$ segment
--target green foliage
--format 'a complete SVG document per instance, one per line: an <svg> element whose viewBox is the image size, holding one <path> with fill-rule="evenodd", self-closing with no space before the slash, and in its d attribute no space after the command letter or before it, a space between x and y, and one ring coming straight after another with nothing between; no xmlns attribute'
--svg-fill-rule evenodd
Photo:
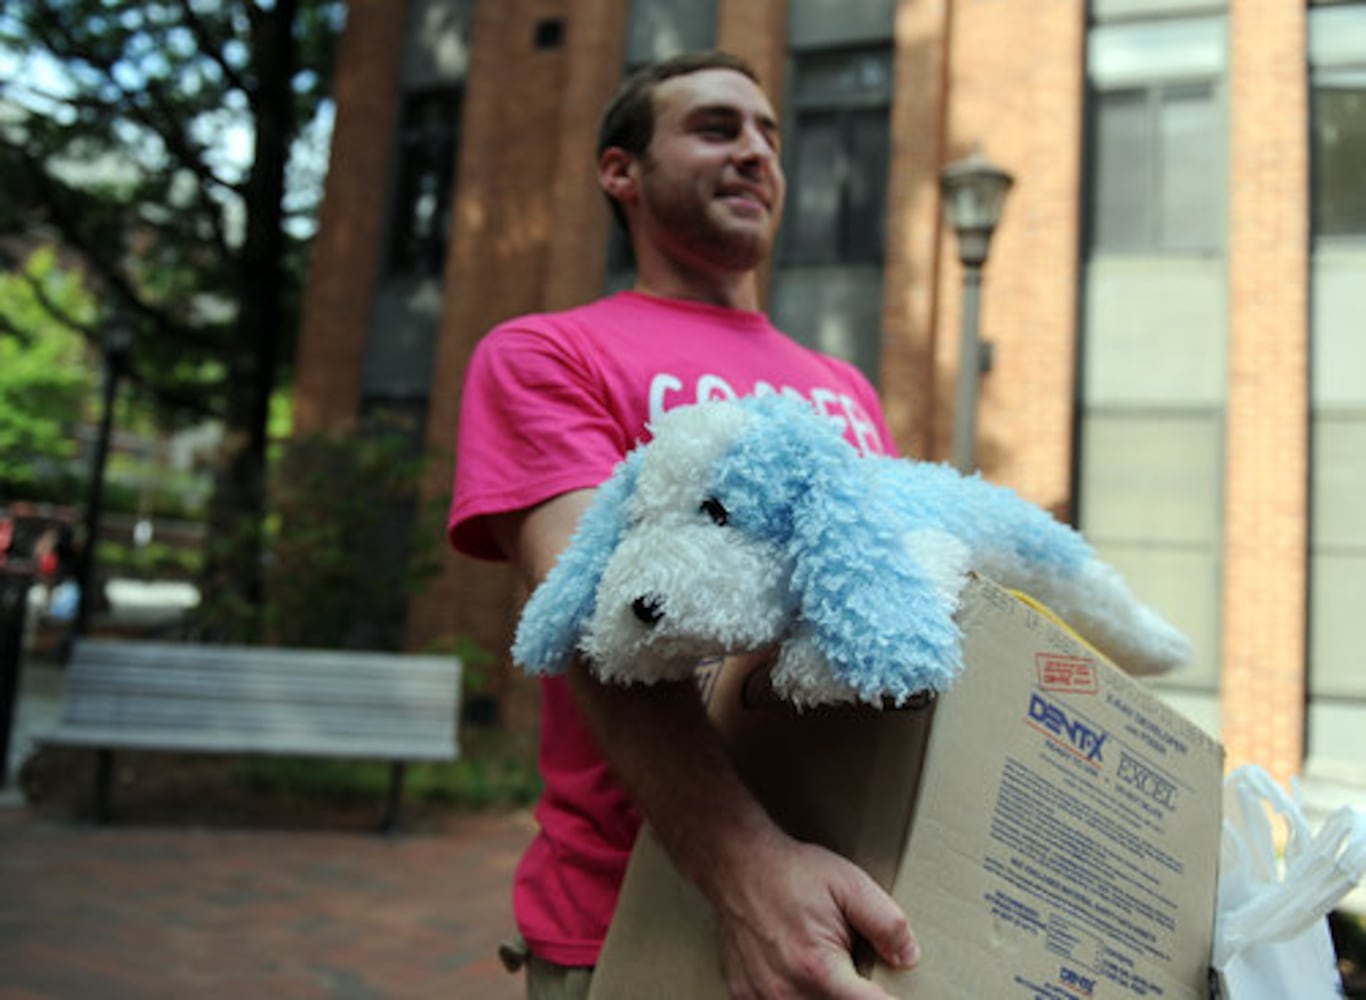
<svg viewBox="0 0 1366 1000"><path fill-rule="evenodd" d="M462 756L448 764L412 764L407 769L405 788L407 800L462 809L488 809L525 806L537 800L542 785L536 765L534 744L525 737L501 729L467 729L461 733ZM388 788L389 766L383 763L271 757L243 759L235 769L235 778L255 793L332 803L379 802Z"/></svg>
<svg viewBox="0 0 1366 1000"><path fill-rule="evenodd" d="M80 260L100 292L102 311L120 315L137 334L128 381L131 392L153 402L165 424L219 418L226 426L209 515L215 548L206 562L204 584L251 619L262 595L260 522L265 508L267 403L292 358L307 255L326 160L333 48L346 11L343 0L248 0L224 4L158 0L10 0L0 7L0 236L25 237L40 227Z"/></svg>
<svg viewBox="0 0 1366 1000"><path fill-rule="evenodd" d="M196 613L197 632L196 637L202 641L253 645L266 640L260 607L235 588L205 583L202 571L199 581L201 600ZM258 540L263 533L263 519L245 515L230 525L210 527L203 549L204 564L210 562L225 552L258 552Z"/></svg>
<svg viewBox="0 0 1366 1000"><path fill-rule="evenodd" d="M493 653L471 636L464 634L458 634L453 637L435 640L427 644L423 652L435 654L449 653L461 661L462 688L469 693L485 693L488 689L498 659Z"/></svg>
<svg viewBox="0 0 1366 1000"><path fill-rule="evenodd" d="M200 520L204 514L204 474L194 472L168 469L154 460L119 455L111 459L109 474L104 486L104 503L107 511L161 518ZM135 422L131 420L121 421L120 427ZM145 431L149 436L155 431Z"/></svg>
<svg viewBox="0 0 1366 1000"><path fill-rule="evenodd" d="M102 542L98 549L97 562L104 576L149 580L174 580L191 581L196 578L201 566L200 551L154 541L142 546L118 543Z"/></svg>
<svg viewBox="0 0 1366 1000"><path fill-rule="evenodd" d="M403 612L408 596L437 571L435 546L420 544L422 538L440 538L436 508L420 509L415 498L423 465L403 440L390 436L351 436L321 433L297 436L281 451L274 470L267 628L272 641L288 646L398 649L402 639Z"/></svg>
<svg viewBox="0 0 1366 1000"><path fill-rule="evenodd" d="M10 3L0 21L0 45L20 68L2 92L15 110L6 125L7 155L0 162L0 180L14 194L0 213L0 231L23 233L38 223L55 230L68 250L79 255L100 283L107 307L121 310L138 329L137 366L140 379L172 413L184 406L199 416L219 409L225 371L221 353L230 337L235 297L230 215L242 213L242 162L233 162L215 142L214 128L249 127L240 97L230 103L226 73L242 71L242 47L229 51L219 23L204 22L212 51L204 51L170 3L113 3L103 0Z"/></svg>
<svg viewBox="0 0 1366 1000"><path fill-rule="evenodd" d="M77 455L76 429L94 385L84 339L75 329L55 317L43 303L48 301L79 323L89 323L94 315L94 303L75 273L58 268L53 250L46 248L35 251L18 271L0 274L0 498L50 499L72 488L72 463Z"/></svg>

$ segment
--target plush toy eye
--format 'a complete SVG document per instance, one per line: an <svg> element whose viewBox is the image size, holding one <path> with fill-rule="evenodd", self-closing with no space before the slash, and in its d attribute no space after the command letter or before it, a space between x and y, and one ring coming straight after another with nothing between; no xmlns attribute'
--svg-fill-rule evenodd
<svg viewBox="0 0 1366 1000"><path fill-rule="evenodd" d="M700 507L700 511L707 514L717 526L723 526L727 524L729 519L728 511L720 501L712 496L703 501Z"/></svg>

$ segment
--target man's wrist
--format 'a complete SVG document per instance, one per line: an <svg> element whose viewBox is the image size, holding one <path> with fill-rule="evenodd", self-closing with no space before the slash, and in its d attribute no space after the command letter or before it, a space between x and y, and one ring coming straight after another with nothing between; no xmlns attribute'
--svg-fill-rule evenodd
<svg viewBox="0 0 1366 1000"><path fill-rule="evenodd" d="M791 849L794 843L755 802L747 815L718 820L708 838L709 846L701 850L680 852L691 856L679 866L683 872L719 910L744 909L761 872L775 870L781 854Z"/></svg>

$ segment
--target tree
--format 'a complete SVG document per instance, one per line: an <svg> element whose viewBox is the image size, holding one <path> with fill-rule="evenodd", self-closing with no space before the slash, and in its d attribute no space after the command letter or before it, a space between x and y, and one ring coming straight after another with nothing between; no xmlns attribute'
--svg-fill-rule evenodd
<svg viewBox="0 0 1366 1000"><path fill-rule="evenodd" d="M54 310L70 316L80 323L90 323L95 305L75 274L58 269L54 252L46 247L33 253L18 272L0 274L0 504L7 498L55 499L77 481L70 468L78 453L74 429L80 424L92 384L85 341L79 333L53 318Z"/></svg>
<svg viewBox="0 0 1366 1000"><path fill-rule="evenodd" d="M294 436L282 450L272 484L274 540L270 570L269 633L272 642L288 646L399 649L403 640L403 609L410 595L439 571L439 561L429 549L409 554L407 540L413 520L430 536L438 533L446 515L444 504L421 505L415 498L425 458L402 439L379 431L357 435L318 432Z"/></svg>
<svg viewBox="0 0 1366 1000"><path fill-rule="evenodd" d="M130 382L169 419L218 417L225 430L210 509L204 585L207 604L235 609L234 637L253 637L263 596L261 547L265 507L269 404L296 332L305 247L318 191L305 177L318 169L334 43L345 9L340 0L138 0L12 0L0 9L0 52L20 66L0 91L7 107L0 172L0 234L46 229L82 261L105 306L135 327L138 337ZM99 325L62 317L96 340Z"/></svg>

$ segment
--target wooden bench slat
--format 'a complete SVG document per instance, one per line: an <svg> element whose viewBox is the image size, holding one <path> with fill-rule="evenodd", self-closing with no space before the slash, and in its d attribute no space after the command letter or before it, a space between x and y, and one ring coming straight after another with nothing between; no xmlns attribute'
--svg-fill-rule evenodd
<svg viewBox="0 0 1366 1000"><path fill-rule="evenodd" d="M85 664L118 665L148 670L169 669L177 671L225 669L232 670L248 669L253 673L285 672L293 676L367 676L401 671L403 676L439 679L449 676L453 658L420 656L412 654L363 654L301 650L271 650L262 655L253 647L200 647L185 645L180 648L193 651L178 657L174 651L176 644L129 643L136 648L124 649L115 643L91 641L78 644L69 667L79 673Z"/></svg>
<svg viewBox="0 0 1366 1000"><path fill-rule="evenodd" d="M104 722L132 727L163 720L170 724L186 726L199 719L218 719L227 724L235 721L247 728L296 723L331 730L349 731L357 729L396 730L440 733L454 727L455 710L449 706L388 706L370 711L359 705L325 705L303 706L286 702L247 703L150 697L136 698L85 695L73 698L64 710L62 718L74 722Z"/></svg>
<svg viewBox="0 0 1366 1000"><path fill-rule="evenodd" d="M444 739L447 733L454 734L455 726L448 719L420 714L394 715L382 718L368 717L357 713L322 716L297 713L284 709L262 714L253 714L223 710L215 706L127 705L115 711L104 711L100 705L77 705L62 717L66 726L90 725L135 730L145 727L192 732L196 727L212 725L220 729L236 728L246 733L275 729L317 734L319 738L336 739L377 735L406 736L410 742L416 742L419 735L429 739Z"/></svg>
<svg viewBox="0 0 1366 1000"><path fill-rule="evenodd" d="M432 762L448 762L458 757L458 741L442 746L429 741L418 743L357 738L345 746L333 743L324 748L313 739L300 739L282 732L249 734L234 730L220 734L211 729L162 731L152 728L136 731L115 727L106 728L87 724L76 728L65 729L60 725L45 736L48 741L66 746L93 749L115 748L131 750L236 754L257 754L362 760Z"/></svg>
<svg viewBox="0 0 1366 1000"><path fill-rule="evenodd" d="M173 664L227 662L231 664L282 662L301 669L322 668L339 664L375 664L382 668L394 666L395 660L401 660L405 669L429 667L441 673L449 670L455 657L422 654L229 645L202 645L186 643L87 639L76 645L72 655L77 660L96 659L102 662L126 661L137 664L169 663Z"/></svg>
<svg viewBox="0 0 1366 1000"><path fill-rule="evenodd" d="M289 659L254 660L247 658L239 660L218 656L210 658L188 657L182 661L162 655L139 658L124 655L94 658L97 654L84 652L73 655L72 666L79 671L84 662L130 666L151 670L162 669L211 671L218 668L235 669L248 668L254 673L287 672L295 676L359 676L380 675L400 669L391 659L387 661L342 659L334 661L303 659L296 662ZM413 662L401 666L404 676L427 676L438 678L448 675L450 664ZM397 658L405 654L392 654Z"/></svg>
<svg viewBox="0 0 1366 1000"><path fill-rule="evenodd" d="M205 700L215 699L247 703L280 701L303 704L332 705L358 704L364 706L415 705L455 706L458 695L448 678L442 683L412 681L396 677L370 680L320 683L309 679L292 679L285 677L233 676L223 669L212 675L189 673L179 676L166 672L146 672L130 667L114 676L71 676L65 688L74 696L87 694L116 697L122 694Z"/></svg>

